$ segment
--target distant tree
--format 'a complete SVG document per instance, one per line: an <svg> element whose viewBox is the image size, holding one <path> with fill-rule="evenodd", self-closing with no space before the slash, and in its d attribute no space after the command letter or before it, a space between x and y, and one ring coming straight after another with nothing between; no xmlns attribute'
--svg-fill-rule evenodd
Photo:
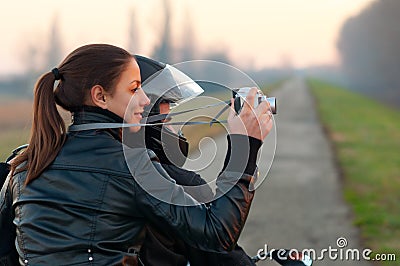
<svg viewBox="0 0 400 266"><path fill-rule="evenodd" d="M341 30L337 46L341 57L343 71L347 76L351 87L359 91L382 99L391 102L400 106L400 61L398 57L398 50L400 46L400 17L398 13L400 9L400 1L396 0L377 0L370 5L356 16L348 19L343 26Z"/></svg>
<svg viewBox="0 0 400 266"><path fill-rule="evenodd" d="M43 71L44 65L44 50L37 41L36 37L34 41L29 38L26 38L26 40L21 48L20 57L24 65L24 70L18 75L14 76L12 80L10 81L13 85L17 94L21 95L25 95L33 96L33 87L36 81ZM23 94L19 92L24 91Z"/></svg>
<svg viewBox="0 0 400 266"><path fill-rule="evenodd" d="M161 36L159 44L156 46L152 56L157 60L167 63L173 63L174 56L171 31L171 21L172 15L171 8L171 4L169 0L163 0L163 7L164 15L162 25Z"/></svg>
<svg viewBox="0 0 400 266"><path fill-rule="evenodd" d="M21 50L21 59L23 62L25 67L24 71L27 73L37 73L43 64L43 61L41 61L41 54L38 45L28 41L27 40L24 44L25 48Z"/></svg>
<svg viewBox="0 0 400 266"><path fill-rule="evenodd" d="M129 23L128 42L128 51L132 53L138 53L140 48L139 45L139 37L138 39L139 30L138 23L137 25L136 12L133 10L131 10L129 14Z"/></svg>
<svg viewBox="0 0 400 266"><path fill-rule="evenodd" d="M183 32L182 37L182 45L180 53L180 57L179 60L182 61L187 61L195 59L197 57L196 52L196 40L195 33L193 25L193 22L191 18L190 8L186 8L184 16Z"/></svg>
<svg viewBox="0 0 400 266"><path fill-rule="evenodd" d="M28 95L32 96L34 85L41 74L59 65L63 57L62 46L62 40L59 28L58 19L56 15L55 15L51 24L48 39L48 46L45 48L41 47L42 43L38 41L38 37L33 41L26 41L24 44L26 49L22 49L21 57L26 67L26 72L19 76L17 76L13 82L19 86L23 86ZM39 33L35 34L39 36Z"/></svg>
<svg viewBox="0 0 400 266"><path fill-rule="evenodd" d="M46 68L50 68L55 67L59 65L61 61L63 56L62 47L62 42L57 15L55 15L53 19L53 21L51 25L49 37L49 44L46 55Z"/></svg>

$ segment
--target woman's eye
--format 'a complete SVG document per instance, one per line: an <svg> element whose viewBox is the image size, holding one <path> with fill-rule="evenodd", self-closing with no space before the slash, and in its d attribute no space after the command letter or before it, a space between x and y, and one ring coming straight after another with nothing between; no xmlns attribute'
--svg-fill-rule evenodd
<svg viewBox="0 0 400 266"><path fill-rule="evenodd" d="M134 93L139 89L141 88L139 87L136 88L130 90L132 91L130 92Z"/></svg>

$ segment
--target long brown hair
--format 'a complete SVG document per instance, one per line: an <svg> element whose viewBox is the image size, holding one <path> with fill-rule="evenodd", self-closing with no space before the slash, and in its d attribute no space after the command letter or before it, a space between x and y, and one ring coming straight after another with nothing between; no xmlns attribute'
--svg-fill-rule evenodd
<svg viewBox="0 0 400 266"><path fill-rule="evenodd" d="M97 84L101 86L111 94L121 74L125 69L128 64L133 58L131 54L123 49L115 46L104 44L92 44L83 46L70 53L58 67L60 81L54 91L54 84L56 80L56 76L51 72L46 73L39 78L34 89L33 118L30 139L28 148L11 162L11 169L12 173L27 170L26 184L38 177L54 160L61 149L66 139L66 127L64 122L56 107L56 103L66 110L72 112L83 107L87 101L90 94L90 89ZM24 161L26 164L16 170Z"/></svg>

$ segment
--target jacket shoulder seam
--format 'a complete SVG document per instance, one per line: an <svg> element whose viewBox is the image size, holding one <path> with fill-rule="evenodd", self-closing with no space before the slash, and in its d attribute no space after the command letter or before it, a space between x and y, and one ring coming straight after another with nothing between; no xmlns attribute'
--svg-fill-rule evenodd
<svg viewBox="0 0 400 266"><path fill-rule="evenodd" d="M71 165L65 166L67 165L56 165L52 164L48 169L55 170L65 170L78 171L91 172L104 174L109 175L117 176L121 177L122 176L127 178L131 178L133 174L122 171L100 168L88 166Z"/></svg>

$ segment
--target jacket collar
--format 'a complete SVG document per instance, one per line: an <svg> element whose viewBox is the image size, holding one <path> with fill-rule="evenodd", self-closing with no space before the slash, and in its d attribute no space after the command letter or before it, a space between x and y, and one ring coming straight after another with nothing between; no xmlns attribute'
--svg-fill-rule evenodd
<svg viewBox="0 0 400 266"><path fill-rule="evenodd" d="M123 123L123 119L114 113L108 110L100 108L100 107L89 106L85 106L78 111L73 112L73 124L77 125L81 124L94 123Z"/></svg>
<svg viewBox="0 0 400 266"><path fill-rule="evenodd" d="M108 110L93 106L84 106L78 110L73 112L73 118L72 116L73 125L77 125L93 123L123 123L123 119L114 113ZM120 128L114 129L105 129L112 134L115 139L120 139Z"/></svg>

